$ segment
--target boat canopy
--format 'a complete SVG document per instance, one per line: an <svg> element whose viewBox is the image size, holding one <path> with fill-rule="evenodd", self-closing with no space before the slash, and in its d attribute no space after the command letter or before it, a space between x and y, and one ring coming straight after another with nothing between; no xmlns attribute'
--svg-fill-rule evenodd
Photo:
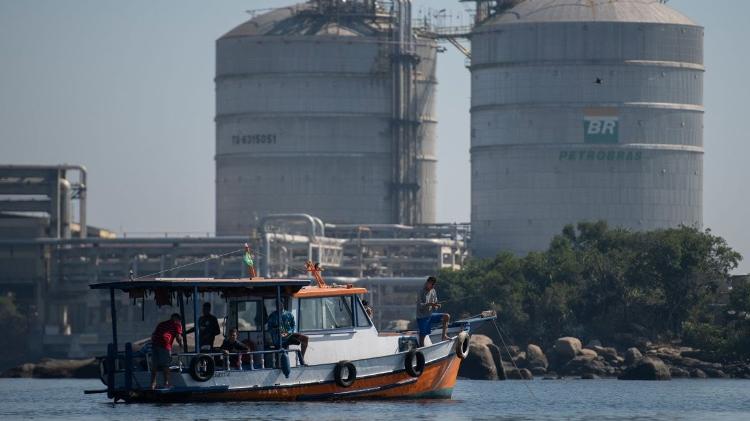
<svg viewBox="0 0 750 421"><path fill-rule="evenodd" d="M224 279L210 278L145 278L136 280L128 280L91 284L90 289L121 290L125 292L148 290L165 289L176 291L192 291L197 288L198 292L222 292L229 295L236 295L240 293L249 293L275 290L277 287L288 288L293 292L299 291L302 287L310 285L311 279L276 279L256 278L252 279L244 278L228 278Z"/></svg>
<svg viewBox="0 0 750 421"><path fill-rule="evenodd" d="M360 287L352 287L351 285L341 286L326 286L321 287L313 286L304 287L292 295L295 298L308 298L317 297L338 296L351 295L366 294L368 289Z"/></svg>

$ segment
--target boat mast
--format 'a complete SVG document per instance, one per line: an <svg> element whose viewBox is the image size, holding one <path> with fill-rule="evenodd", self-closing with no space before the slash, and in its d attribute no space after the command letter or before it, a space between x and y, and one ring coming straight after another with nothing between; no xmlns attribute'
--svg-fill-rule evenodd
<svg viewBox="0 0 750 421"><path fill-rule="evenodd" d="M199 305L198 288L197 284L193 289L193 300L194 322L194 339L195 347L194 349L196 353L200 353L200 349L199 342L200 338L198 318L198 309ZM185 344L186 349L188 344Z"/></svg>
<svg viewBox="0 0 750 421"><path fill-rule="evenodd" d="M178 298L182 329L182 337L183 341L182 342L183 352L188 352L188 348L186 328L186 322L184 306L184 300L183 293L178 290Z"/></svg>
<svg viewBox="0 0 750 421"><path fill-rule="evenodd" d="M113 344L115 355L118 351L117 332L117 325L116 310L115 293L114 288L109 288L110 294L111 317L112 327Z"/></svg>
<svg viewBox="0 0 750 421"><path fill-rule="evenodd" d="M282 349L281 330L282 319L281 298L281 287L277 285L276 290L276 300L277 322L277 349Z"/></svg>

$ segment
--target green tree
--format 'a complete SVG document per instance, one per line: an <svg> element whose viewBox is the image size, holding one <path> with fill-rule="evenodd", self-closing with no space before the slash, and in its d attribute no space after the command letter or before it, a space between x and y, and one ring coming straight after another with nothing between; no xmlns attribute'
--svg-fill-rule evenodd
<svg viewBox="0 0 750 421"><path fill-rule="evenodd" d="M707 338L718 335L725 339L729 331L715 330L710 318L715 314L718 286L727 279L729 272L737 266L741 256L730 248L721 237L689 227L641 232L609 228L606 223L599 221L566 226L551 242L547 251L530 253L525 258L502 252L492 259L472 259L460 272L445 271L441 277L444 281L441 297L447 297L446 310L458 315L475 314L487 309L495 309L502 323L519 342L532 341L548 345L561 335L605 338L617 332L632 332L656 337L681 334L683 326L690 326L693 336ZM747 293L736 292L734 300L741 306L746 306L750 299ZM708 322L709 328L699 325Z"/></svg>
<svg viewBox="0 0 750 421"><path fill-rule="evenodd" d="M10 361L14 360L23 356L27 348L26 343L28 327L27 319L21 313L18 309L12 297L6 296L0 296L0 329L9 340L4 346L2 359Z"/></svg>

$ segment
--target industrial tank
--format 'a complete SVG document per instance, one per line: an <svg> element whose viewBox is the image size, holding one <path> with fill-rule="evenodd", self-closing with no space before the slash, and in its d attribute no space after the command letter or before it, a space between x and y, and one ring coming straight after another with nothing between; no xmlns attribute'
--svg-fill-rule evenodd
<svg viewBox="0 0 750 421"><path fill-rule="evenodd" d="M473 253L479 256L490 256L504 249L519 254L547 248L552 237L567 224L587 220L607 220L609 225L638 230L702 224L703 134L703 28L658 0L527 0L494 3L494 12L476 26L471 35L472 51L471 69L472 97L471 105L472 227Z"/></svg>
<svg viewBox="0 0 750 421"><path fill-rule="evenodd" d="M264 215L275 213L307 213L334 223L429 223L435 221L435 123L434 115L435 67L437 47L435 40L414 35L410 23L410 2L397 0L391 10L374 1L318 0L262 14L236 27L216 41L216 235L238 234L253 228Z"/></svg>

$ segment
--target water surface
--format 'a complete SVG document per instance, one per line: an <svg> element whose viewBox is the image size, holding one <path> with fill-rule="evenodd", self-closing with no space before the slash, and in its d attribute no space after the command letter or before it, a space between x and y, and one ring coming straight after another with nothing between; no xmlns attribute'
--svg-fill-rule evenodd
<svg viewBox="0 0 750 421"><path fill-rule="evenodd" d="M111 404L104 395L82 395L84 389L99 389L104 386L97 380L0 379L0 420L65 419L93 420L97 419L120 420L145 419L174 420L216 420L271 419L330 420L377 419L387 420L436 419L493 419L552 420L565 419L610 420L684 419L699 420L750 420L750 380L675 380L667 382L651 382L604 380L503 381L494 382L459 380L451 401L304 402L299 403L246 402L213 404Z"/></svg>

